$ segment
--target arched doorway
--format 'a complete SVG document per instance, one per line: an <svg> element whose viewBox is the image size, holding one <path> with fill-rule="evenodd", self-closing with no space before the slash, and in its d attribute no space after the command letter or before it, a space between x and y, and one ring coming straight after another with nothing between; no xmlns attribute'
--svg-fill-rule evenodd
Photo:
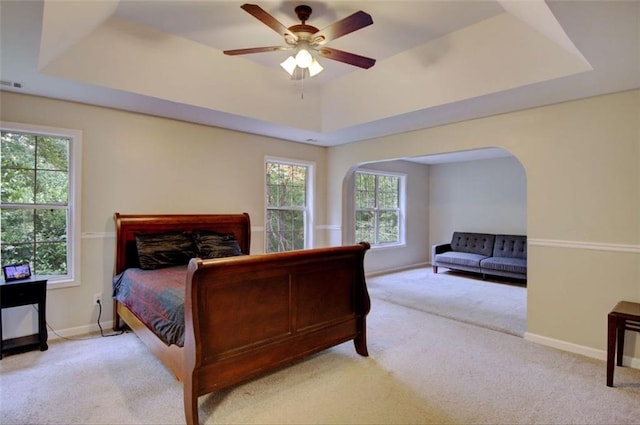
<svg viewBox="0 0 640 425"><path fill-rule="evenodd" d="M520 161L506 150L498 148L476 150L364 163L353 167L345 177L343 185L343 241L354 242L355 216L353 177L358 170L383 170L407 173L407 198L405 215L407 232L406 246L372 249L367 255L365 266L368 274L374 276L398 272L402 270L423 268L425 275L413 274L417 280L430 279L431 245L450 241L453 231L464 231L503 234L527 234L527 194L526 173ZM481 321L482 309L498 309L487 314L494 316L487 323L497 323L494 328L523 336L526 329L526 284L498 279L489 279L488 283L495 283L503 287L483 285L480 276L465 276L445 269L436 279L456 278L476 280L476 287L463 289L468 296L478 296L473 300L469 299L467 304L457 298L450 308L473 309L475 305L479 310L466 312L464 320L472 322L475 315ZM481 287L497 293L504 289L508 295L496 295L505 305L483 297L490 297L489 293L482 293ZM499 318L501 307L506 316L517 317L517 322L510 326L508 318ZM513 283L521 287L517 290L504 287ZM413 278L406 274L402 279L409 280ZM444 313L438 306L434 311ZM408 303L412 301L412 296L407 296ZM446 292L438 296L446 297Z"/></svg>

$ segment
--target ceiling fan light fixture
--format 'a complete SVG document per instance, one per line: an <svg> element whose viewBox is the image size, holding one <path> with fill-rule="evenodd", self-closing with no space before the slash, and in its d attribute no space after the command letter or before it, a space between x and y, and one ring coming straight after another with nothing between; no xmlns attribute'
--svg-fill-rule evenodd
<svg viewBox="0 0 640 425"><path fill-rule="evenodd" d="M283 69L291 76L295 75L297 68L303 73L299 74L302 75L307 74L310 78L322 72L323 68L320 64L307 50L301 49L301 51L305 51L307 55L309 55L310 60L308 64L305 61L307 60L303 54L304 61L300 64L297 59L300 54L300 52L297 53L295 57L294 56L290 56L284 61L280 64Z"/></svg>
<svg viewBox="0 0 640 425"><path fill-rule="evenodd" d="M314 58L313 59L311 63L308 68L310 77L312 77L322 72L323 68L318 61Z"/></svg>
<svg viewBox="0 0 640 425"><path fill-rule="evenodd" d="M310 53L304 48L300 48L295 57L295 61L298 67L303 68L308 68L312 63L314 59Z"/></svg>
<svg viewBox="0 0 640 425"><path fill-rule="evenodd" d="M289 56L287 59L280 64L283 69L290 75L293 75L297 66L295 58L293 56Z"/></svg>

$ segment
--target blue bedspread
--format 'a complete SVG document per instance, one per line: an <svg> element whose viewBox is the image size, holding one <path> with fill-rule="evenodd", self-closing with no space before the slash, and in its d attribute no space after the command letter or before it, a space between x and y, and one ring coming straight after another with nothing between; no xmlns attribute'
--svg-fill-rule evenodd
<svg viewBox="0 0 640 425"><path fill-rule="evenodd" d="M181 347L184 345L184 306L187 266L179 266L153 270L144 270L136 268L130 268L113 278L113 297L129 309L167 345L175 344Z"/></svg>

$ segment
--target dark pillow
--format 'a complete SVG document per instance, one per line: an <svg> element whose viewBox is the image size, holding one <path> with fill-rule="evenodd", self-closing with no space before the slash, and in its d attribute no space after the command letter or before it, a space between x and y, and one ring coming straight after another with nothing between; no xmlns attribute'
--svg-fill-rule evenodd
<svg viewBox="0 0 640 425"><path fill-rule="evenodd" d="M233 233L224 234L211 231L196 230L192 234L195 243L198 257L204 259L218 258L243 255L239 245Z"/></svg>
<svg viewBox="0 0 640 425"><path fill-rule="evenodd" d="M191 258L196 257L196 252L193 240L187 232L169 232L160 234L137 234L135 237L139 260L141 268L148 270L187 264Z"/></svg>

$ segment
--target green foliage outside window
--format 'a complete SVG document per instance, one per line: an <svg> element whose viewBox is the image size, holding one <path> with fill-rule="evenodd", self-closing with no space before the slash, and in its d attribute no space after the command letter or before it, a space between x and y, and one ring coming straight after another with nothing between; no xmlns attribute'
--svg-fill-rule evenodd
<svg viewBox="0 0 640 425"><path fill-rule="evenodd" d="M357 242L366 241L374 245L380 245L400 242L400 190L401 178L397 176L384 175L371 173L357 172L355 176L355 236Z"/></svg>
<svg viewBox="0 0 640 425"><path fill-rule="evenodd" d="M1 136L0 157L0 260L3 264L30 261L33 273L43 275L64 275L68 274L67 253L67 241L69 194L69 156L70 139L58 137L2 131Z"/></svg>
<svg viewBox="0 0 640 425"><path fill-rule="evenodd" d="M307 182L308 166L274 162L267 162L266 166L267 196L266 239L266 252L276 252L293 250L305 248L305 219L307 204Z"/></svg>

